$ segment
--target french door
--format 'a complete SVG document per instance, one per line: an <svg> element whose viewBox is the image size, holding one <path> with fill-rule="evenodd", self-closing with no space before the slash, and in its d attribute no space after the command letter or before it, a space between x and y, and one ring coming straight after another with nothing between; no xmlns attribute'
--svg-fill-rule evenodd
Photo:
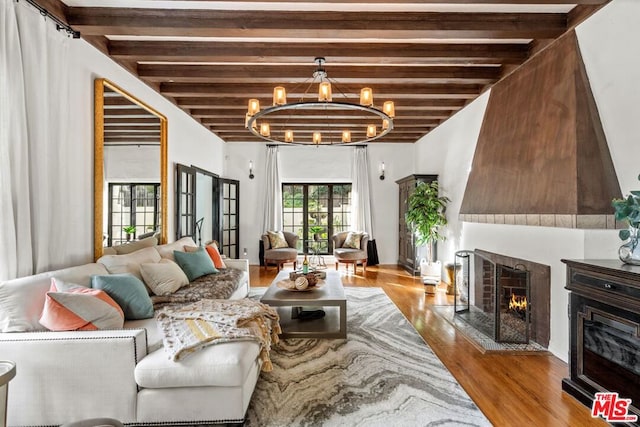
<svg viewBox="0 0 640 427"><path fill-rule="evenodd" d="M342 183L332 184L286 184L282 185L283 203L283 230L299 235L298 251L305 253L313 252L321 254L331 254L333 250L330 237L337 232L349 230L351 222L351 184Z"/></svg>

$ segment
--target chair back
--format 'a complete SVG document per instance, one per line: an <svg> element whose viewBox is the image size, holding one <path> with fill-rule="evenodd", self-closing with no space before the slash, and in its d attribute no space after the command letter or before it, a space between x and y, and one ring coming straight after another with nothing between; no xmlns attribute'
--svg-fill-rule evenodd
<svg viewBox="0 0 640 427"><path fill-rule="evenodd" d="M334 249L343 247L343 245L349 232L350 231L345 231L336 233L332 237L334 244ZM368 233L364 232L359 232L363 234L362 235L360 243L360 250L367 250L367 246L369 238Z"/></svg>
<svg viewBox="0 0 640 427"><path fill-rule="evenodd" d="M299 236L291 232L283 231L283 234L287 243L290 248L297 248L297 244L299 239ZM271 248L269 237L267 233L266 233L261 236L261 239L263 242L264 249L266 250Z"/></svg>

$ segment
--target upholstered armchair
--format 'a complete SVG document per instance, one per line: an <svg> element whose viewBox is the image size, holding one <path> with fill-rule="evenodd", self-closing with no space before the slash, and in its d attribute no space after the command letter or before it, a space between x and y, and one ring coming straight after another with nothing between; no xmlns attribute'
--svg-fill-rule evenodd
<svg viewBox="0 0 640 427"><path fill-rule="evenodd" d="M366 272L367 258L367 246L369 238L368 234L365 232L339 232L331 236L335 247L333 252L336 262L336 269L337 271L340 262L347 264L347 272L348 270L348 264L354 264L354 274L358 263L361 263L363 267L363 272ZM352 244L357 241L357 235L354 240L348 237L349 233L360 235L359 244Z"/></svg>
<svg viewBox="0 0 640 427"><path fill-rule="evenodd" d="M266 269L269 264L276 264L279 271L285 263L292 262L295 270L297 266L297 257L298 253L297 248L297 243L299 238L296 234L284 231L283 234L286 241L287 247L280 247L276 248L272 247L271 240L268 233L263 234L261 238L264 246L264 268Z"/></svg>

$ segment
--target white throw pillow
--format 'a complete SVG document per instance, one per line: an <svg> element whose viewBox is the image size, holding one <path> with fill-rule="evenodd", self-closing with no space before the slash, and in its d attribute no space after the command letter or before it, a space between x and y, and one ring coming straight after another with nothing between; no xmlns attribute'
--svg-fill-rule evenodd
<svg viewBox="0 0 640 427"><path fill-rule="evenodd" d="M106 255L101 257L97 262L104 265L110 274L119 274L128 273L132 274L141 280L140 265L144 263L157 263L162 259L155 247L148 247L131 253L123 255Z"/></svg>
<svg viewBox="0 0 640 427"><path fill-rule="evenodd" d="M184 251L184 246L196 246L196 244L191 237L187 236L180 239L174 242L162 245L156 246L155 248L159 254L161 258L170 260L175 261L173 252L177 250L178 251Z"/></svg>
<svg viewBox="0 0 640 427"><path fill-rule="evenodd" d="M188 278L178 264L168 259L163 259L157 263L149 263L141 264L140 268L140 272L146 284L155 295L168 295L173 293L183 286L188 284Z"/></svg>

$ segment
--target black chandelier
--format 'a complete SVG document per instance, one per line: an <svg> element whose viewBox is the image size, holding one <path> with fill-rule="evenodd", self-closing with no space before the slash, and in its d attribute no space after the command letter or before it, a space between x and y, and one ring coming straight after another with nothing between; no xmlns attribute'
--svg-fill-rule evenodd
<svg viewBox="0 0 640 427"><path fill-rule="evenodd" d="M304 145L356 144L370 142L387 135L393 128L393 119L395 115L395 106L393 101L385 101L381 109L374 106L372 89L367 87L360 89L360 103L333 100L332 91L332 83L338 88L335 80L329 79L323 65L327 61L322 57L318 57L314 59L317 66L310 82L300 101L287 103L286 89L281 86L275 87L273 93L273 105L261 110L258 98L249 100L244 126L254 135L269 142ZM346 128L340 129L341 124L336 118L345 116L368 123L360 128ZM303 101L312 86L318 83L318 101ZM302 136L297 136L292 127L294 123L309 130ZM346 101L347 96L340 91Z"/></svg>

